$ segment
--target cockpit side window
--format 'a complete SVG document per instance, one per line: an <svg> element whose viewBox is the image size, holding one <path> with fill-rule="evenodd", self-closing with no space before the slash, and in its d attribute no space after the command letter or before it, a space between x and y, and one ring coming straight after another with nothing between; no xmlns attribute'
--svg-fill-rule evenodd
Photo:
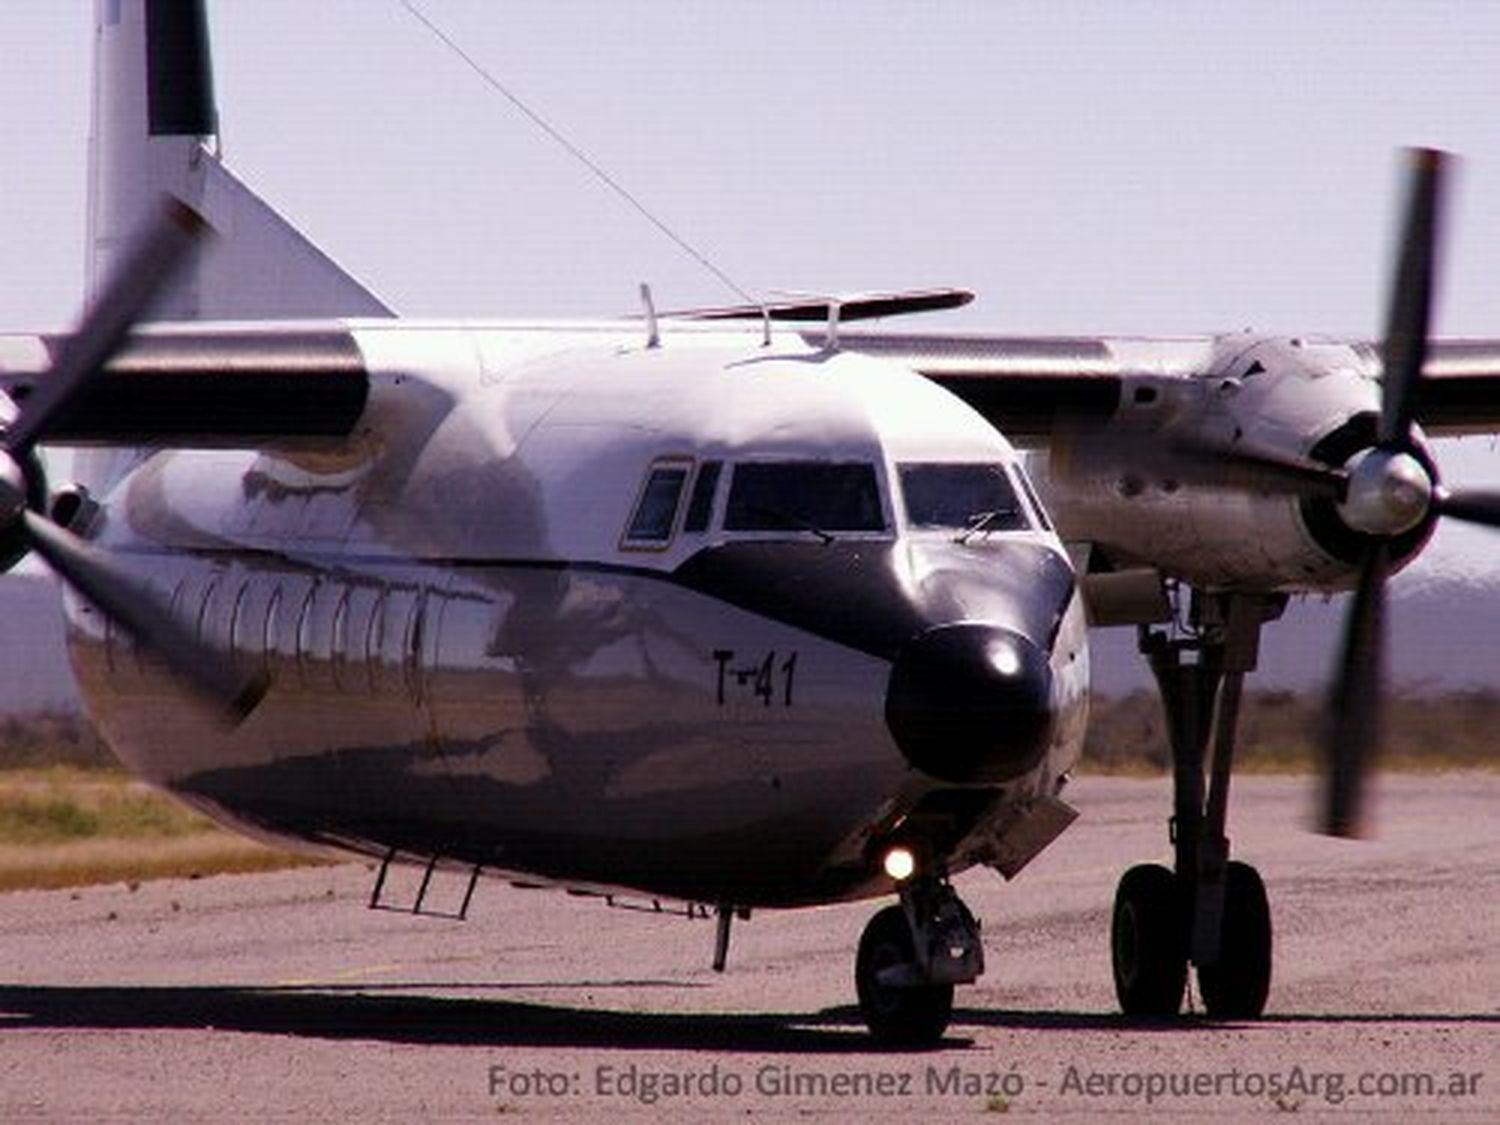
<svg viewBox="0 0 1500 1125"><path fill-rule="evenodd" d="M906 509L908 525L914 529L1006 531L1028 529L1031 523L1003 465L988 463L904 463L897 467Z"/></svg>
<svg viewBox="0 0 1500 1125"><path fill-rule="evenodd" d="M625 548L662 548L670 542L675 528L678 509L691 467L686 461L654 463L649 471L622 542Z"/></svg>
<svg viewBox="0 0 1500 1125"><path fill-rule="evenodd" d="M699 533L706 531L710 523L716 491L722 468L722 461L705 461L699 466L683 527L684 532Z"/></svg>
<svg viewBox="0 0 1500 1125"><path fill-rule="evenodd" d="M835 532L881 532L888 529L875 467L869 463L791 462L748 462L734 465L724 521L726 531L806 531L820 536Z"/></svg>

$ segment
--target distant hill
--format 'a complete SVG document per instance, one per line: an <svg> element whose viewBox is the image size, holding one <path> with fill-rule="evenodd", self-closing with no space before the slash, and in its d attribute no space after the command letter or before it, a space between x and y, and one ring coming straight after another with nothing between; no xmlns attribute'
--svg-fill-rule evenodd
<svg viewBox="0 0 1500 1125"><path fill-rule="evenodd" d="M1477 687L1500 688L1500 574L1492 577L1479 570L1436 569L1423 567L1397 577L1391 588L1389 665L1394 685L1415 690L1445 691ZM75 712L81 709L64 650L60 592L55 580L43 574L10 574L0 580L0 715L52 710ZM1283 619L1264 630L1259 672L1251 679L1251 688L1294 690L1317 689L1326 683L1341 632L1346 597L1296 599ZM1104 694L1119 695L1153 684L1144 661L1137 653L1132 629L1095 630L1091 636L1095 689Z"/></svg>
<svg viewBox="0 0 1500 1125"><path fill-rule="evenodd" d="M1388 666L1393 686L1419 692L1500 687L1500 586L1449 575L1429 577L1420 583L1396 580L1392 587L1388 619ZM1342 637L1348 597L1295 599L1282 619L1263 629L1259 668L1248 683L1255 688L1297 691L1326 686ZM1091 637L1094 689L1105 694L1119 694L1154 684L1144 659L1137 654L1134 629L1095 630Z"/></svg>

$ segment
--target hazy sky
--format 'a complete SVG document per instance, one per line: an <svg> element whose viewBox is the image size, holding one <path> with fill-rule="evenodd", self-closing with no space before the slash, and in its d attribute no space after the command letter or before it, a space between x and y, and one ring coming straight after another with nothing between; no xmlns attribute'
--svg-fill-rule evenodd
<svg viewBox="0 0 1500 1125"><path fill-rule="evenodd" d="M1163 332L1245 327L1373 333L1380 317L1401 145L1435 143L1463 153L1440 319L1445 332L1500 333L1500 5L1471 3L1038 4L984 3L504 3L493 0L420 0L428 15L750 290L966 284L981 296L959 324L1009 331ZM667 305L730 297L473 76L394 0L218 0L209 4L225 148L231 165L399 310L415 314L604 313L633 308L635 283L650 279ZM0 285L0 327L71 317L81 278L91 7L85 0L7 0L0 10L7 64L0 71L0 239L7 281Z"/></svg>
<svg viewBox="0 0 1500 1125"><path fill-rule="evenodd" d="M1381 320L1402 145L1436 144L1461 153L1438 326L1445 334L1500 334L1500 3L1314 3L587 3L420 0L428 15L749 290L968 285L981 295L973 308L929 324L1001 331L1153 333L1241 328L1376 335ZM221 0L209 3L224 147L231 166L397 310L416 315L604 314L634 310L636 283L650 280L663 307L734 299L478 80L394 0ZM92 4L84 0L6 0L0 8L0 153L0 330L60 323L72 317L81 286ZM1500 455L1472 442L1445 461L1451 475L1500 478Z"/></svg>

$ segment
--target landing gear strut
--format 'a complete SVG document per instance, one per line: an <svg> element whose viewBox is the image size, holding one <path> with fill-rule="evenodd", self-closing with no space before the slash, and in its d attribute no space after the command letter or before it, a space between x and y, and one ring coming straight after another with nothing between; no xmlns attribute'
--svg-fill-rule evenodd
<svg viewBox="0 0 1500 1125"><path fill-rule="evenodd" d="M1255 868L1229 859L1226 814L1243 677L1255 668L1260 627L1279 615L1286 599L1235 595L1209 595L1194 590L1186 628L1180 633L1142 626L1140 646L1155 674L1165 709L1173 762L1174 809L1170 824L1175 869L1143 864L1126 871L1116 893L1111 938L1116 993L1123 1011L1130 1015L1164 1017L1180 1011L1189 964L1196 968L1201 996L1210 1016L1253 1019L1263 1012L1271 975L1272 929L1264 886ZM1212 742L1212 762L1205 786L1205 757Z"/></svg>
<svg viewBox="0 0 1500 1125"><path fill-rule="evenodd" d="M920 875L900 885L901 904L884 907L868 923L859 946L855 976L860 1009L873 1036L884 1044L913 1047L933 1045L940 1040L951 1018L954 984L973 982L983 972L983 953L978 922L945 879Z"/></svg>

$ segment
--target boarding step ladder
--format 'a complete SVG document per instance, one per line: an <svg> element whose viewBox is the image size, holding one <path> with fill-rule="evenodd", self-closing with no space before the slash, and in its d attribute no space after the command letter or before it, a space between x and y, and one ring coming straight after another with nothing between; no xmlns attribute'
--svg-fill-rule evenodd
<svg viewBox="0 0 1500 1125"><path fill-rule="evenodd" d="M441 856L435 854L427 858L419 884L409 904L394 898L388 886L388 877L391 868L401 854L398 848L393 847L386 852L379 869L368 905L369 909L462 921L466 918L483 865L475 864L470 871L461 903L456 911L436 908L427 905L427 900ZM412 854L411 861L421 863L420 857Z"/></svg>

